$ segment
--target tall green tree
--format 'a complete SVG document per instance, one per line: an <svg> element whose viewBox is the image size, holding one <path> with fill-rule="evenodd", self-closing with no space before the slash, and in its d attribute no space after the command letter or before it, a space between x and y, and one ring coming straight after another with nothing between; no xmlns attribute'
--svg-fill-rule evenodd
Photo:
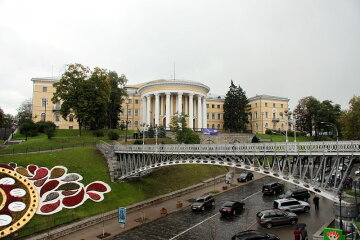
<svg viewBox="0 0 360 240"><path fill-rule="evenodd" d="M111 70L108 74L108 79L110 87L109 98L109 105L107 111L107 127L110 128L114 129L119 127L119 115L121 112L121 105L124 98L122 97L126 96L126 91L124 87L127 82L126 76L121 74L120 78L117 73Z"/></svg>
<svg viewBox="0 0 360 240"><path fill-rule="evenodd" d="M23 123L28 121L32 121L32 99L28 99L23 102L22 102L20 106L17 110L17 112L18 112L16 117L18 125L24 124Z"/></svg>
<svg viewBox="0 0 360 240"><path fill-rule="evenodd" d="M340 122L341 132L342 130L342 135L345 139L354 140L360 140L360 96L354 96L349 102L349 109L343 112L339 122Z"/></svg>
<svg viewBox="0 0 360 240"><path fill-rule="evenodd" d="M231 80L231 84L225 98L224 107L224 129L233 132L238 132L246 130L246 124L249 123L248 116L248 100L245 92L239 85L237 88Z"/></svg>
<svg viewBox="0 0 360 240"><path fill-rule="evenodd" d="M4 124L4 113L1 107L0 108L0 128L2 128Z"/></svg>
<svg viewBox="0 0 360 240"><path fill-rule="evenodd" d="M320 131L324 131L327 126L321 123L323 122L329 122L336 125L341 113L341 108L339 104L334 104L329 100L325 100L321 102L313 96L309 96L303 98L299 100L298 104L295 109L294 112L297 118L297 130L307 132L313 135L314 132L316 137Z"/></svg>
<svg viewBox="0 0 360 240"><path fill-rule="evenodd" d="M194 131L192 129L188 128L187 127L186 119L187 115L182 114L180 115L176 115L171 119L170 126L171 130L175 133L176 139L177 142L187 144L199 144L200 142L200 138L198 134Z"/></svg>

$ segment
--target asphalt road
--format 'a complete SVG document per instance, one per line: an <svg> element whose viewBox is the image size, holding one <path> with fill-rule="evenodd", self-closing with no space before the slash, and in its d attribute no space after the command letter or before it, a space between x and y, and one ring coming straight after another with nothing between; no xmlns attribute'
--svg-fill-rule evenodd
<svg viewBox="0 0 360 240"><path fill-rule="evenodd" d="M263 196L261 192L261 188L264 183L275 181L270 177L265 177L258 180L255 180L247 184L223 193L215 198L216 203L214 209L209 209L202 213L193 213L188 207L160 219L141 226L114 237L113 240L137 240L142 239L153 240L161 240L165 239L170 240L222 240L229 239L238 232L250 229L255 229L266 232L271 232L276 234L283 240L288 240L293 239L293 231L295 227L290 225L278 227L269 230L261 227L256 223L256 213L261 210L265 209L272 208L273 200L277 197L269 196ZM315 212L313 207L310 213L304 214L298 214L300 222L306 223L309 235L313 234L326 222L333 217L332 208L332 202L321 198L320 207L320 211ZM245 210L237 216L222 218L218 212L218 210L223 203L228 200L245 201Z"/></svg>

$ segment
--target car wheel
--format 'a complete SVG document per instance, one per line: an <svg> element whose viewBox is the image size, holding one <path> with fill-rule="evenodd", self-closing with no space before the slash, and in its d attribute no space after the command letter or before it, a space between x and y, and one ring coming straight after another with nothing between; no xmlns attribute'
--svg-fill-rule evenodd
<svg viewBox="0 0 360 240"><path fill-rule="evenodd" d="M266 225L266 229L267 227L268 229L272 228L272 223L268 222L270 223L266 223L265 227Z"/></svg>
<svg viewBox="0 0 360 240"><path fill-rule="evenodd" d="M201 209L201 211L204 211L205 209L204 205Z"/></svg>
<svg viewBox="0 0 360 240"><path fill-rule="evenodd" d="M291 219L290 222L291 225L295 225L297 222L297 220L295 219Z"/></svg>
<svg viewBox="0 0 360 240"><path fill-rule="evenodd" d="M305 207L304 210L305 213L308 213L310 211L310 207Z"/></svg>

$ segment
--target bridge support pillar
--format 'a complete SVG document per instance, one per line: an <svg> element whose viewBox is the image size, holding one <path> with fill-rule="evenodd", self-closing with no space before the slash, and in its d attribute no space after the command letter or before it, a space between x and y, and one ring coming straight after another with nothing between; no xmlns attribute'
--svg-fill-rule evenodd
<svg viewBox="0 0 360 240"><path fill-rule="evenodd" d="M341 219L340 216L340 206L339 202L335 202L333 206L335 218L335 228L339 228L340 230L340 219L342 220L343 230L347 232L351 230L350 225L358 216L359 215L358 206L356 206L354 199L350 198L345 200L347 201L342 201L341 204ZM321 210L321 204L320 206L320 212Z"/></svg>

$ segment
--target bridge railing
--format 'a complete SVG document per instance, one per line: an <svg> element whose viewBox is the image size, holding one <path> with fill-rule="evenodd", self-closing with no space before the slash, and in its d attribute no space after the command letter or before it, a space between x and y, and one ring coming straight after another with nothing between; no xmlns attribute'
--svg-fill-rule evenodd
<svg viewBox="0 0 360 240"><path fill-rule="evenodd" d="M297 152L301 153L320 152L328 153L335 152L360 153L360 141L340 141L338 142L310 142L266 143L258 143L236 144L180 144L158 145L123 145L119 144L114 146L114 150L118 152L156 152L179 153L230 153L241 152L248 153L271 152Z"/></svg>

